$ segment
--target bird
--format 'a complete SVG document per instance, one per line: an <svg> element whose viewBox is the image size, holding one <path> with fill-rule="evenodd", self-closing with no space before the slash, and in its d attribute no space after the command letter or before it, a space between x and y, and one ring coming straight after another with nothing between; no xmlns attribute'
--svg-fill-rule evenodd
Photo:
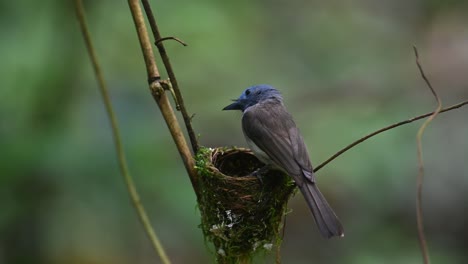
<svg viewBox="0 0 468 264"><path fill-rule="evenodd" d="M265 166L259 169L252 174L258 177L270 169L281 170L290 176L298 187L311 211L320 232L323 237L327 238L344 236L344 230L340 221L317 186L316 179L304 140L291 115L286 109L283 103L283 98L280 92L270 85L262 84L249 87L244 90L238 99L234 99L232 103L222 109L225 110L239 110L243 112L242 119L242 130L248 145L255 155Z"/></svg>

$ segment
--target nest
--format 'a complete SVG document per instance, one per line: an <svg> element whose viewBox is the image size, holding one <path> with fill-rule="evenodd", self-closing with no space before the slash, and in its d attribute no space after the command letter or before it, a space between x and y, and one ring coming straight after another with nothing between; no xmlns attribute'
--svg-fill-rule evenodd
<svg viewBox="0 0 468 264"><path fill-rule="evenodd" d="M200 188L199 203L202 220L201 227L206 238L214 244L218 263L238 263L250 258L256 253L271 249L276 244L280 242L279 236L280 224L286 209L287 202L295 189L294 183L289 176L280 171L270 170L262 177L262 182L250 174L256 170L264 166L253 154L250 150L237 148L221 148L213 149L203 148L197 155L196 165L199 175Z"/></svg>

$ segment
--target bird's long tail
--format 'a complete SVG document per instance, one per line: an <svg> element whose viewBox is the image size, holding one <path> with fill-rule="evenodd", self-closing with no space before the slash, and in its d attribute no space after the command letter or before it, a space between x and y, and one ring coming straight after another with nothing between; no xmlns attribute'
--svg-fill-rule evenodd
<svg viewBox="0 0 468 264"><path fill-rule="evenodd" d="M320 191L315 183L309 182L305 182L299 187L308 205L311 210L316 223L323 237L330 238L334 236L338 236L340 237L344 236L344 231L342 226L339 220L334 212Z"/></svg>

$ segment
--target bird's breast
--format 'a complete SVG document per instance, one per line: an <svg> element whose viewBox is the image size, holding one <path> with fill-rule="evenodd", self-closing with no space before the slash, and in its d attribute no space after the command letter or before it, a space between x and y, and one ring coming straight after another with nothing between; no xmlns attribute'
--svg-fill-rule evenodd
<svg viewBox="0 0 468 264"><path fill-rule="evenodd" d="M267 154L263 151L251 140L246 136L245 135L246 141L249 147L253 152L255 155L259 160L267 165L274 165L274 163Z"/></svg>

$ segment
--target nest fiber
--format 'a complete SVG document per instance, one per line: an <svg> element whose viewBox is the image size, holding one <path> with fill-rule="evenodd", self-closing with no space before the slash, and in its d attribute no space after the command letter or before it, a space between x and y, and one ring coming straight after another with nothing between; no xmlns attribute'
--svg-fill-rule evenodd
<svg viewBox="0 0 468 264"><path fill-rule="evenodd" d="M213 243L216 251L218 263L237 263L250 258L256 253L271 249L274 244L281 242L278 236L282 217L285 212L287 202L296 187L289 176L279 171L271 170L264 174L261 181L250 174L264 165L253 154L250 150L235 148L220 148L214 149L202 148L197 156L196 164L199 175L200 188L199 203L202 219L201 227L206 238Z"/></svg>

